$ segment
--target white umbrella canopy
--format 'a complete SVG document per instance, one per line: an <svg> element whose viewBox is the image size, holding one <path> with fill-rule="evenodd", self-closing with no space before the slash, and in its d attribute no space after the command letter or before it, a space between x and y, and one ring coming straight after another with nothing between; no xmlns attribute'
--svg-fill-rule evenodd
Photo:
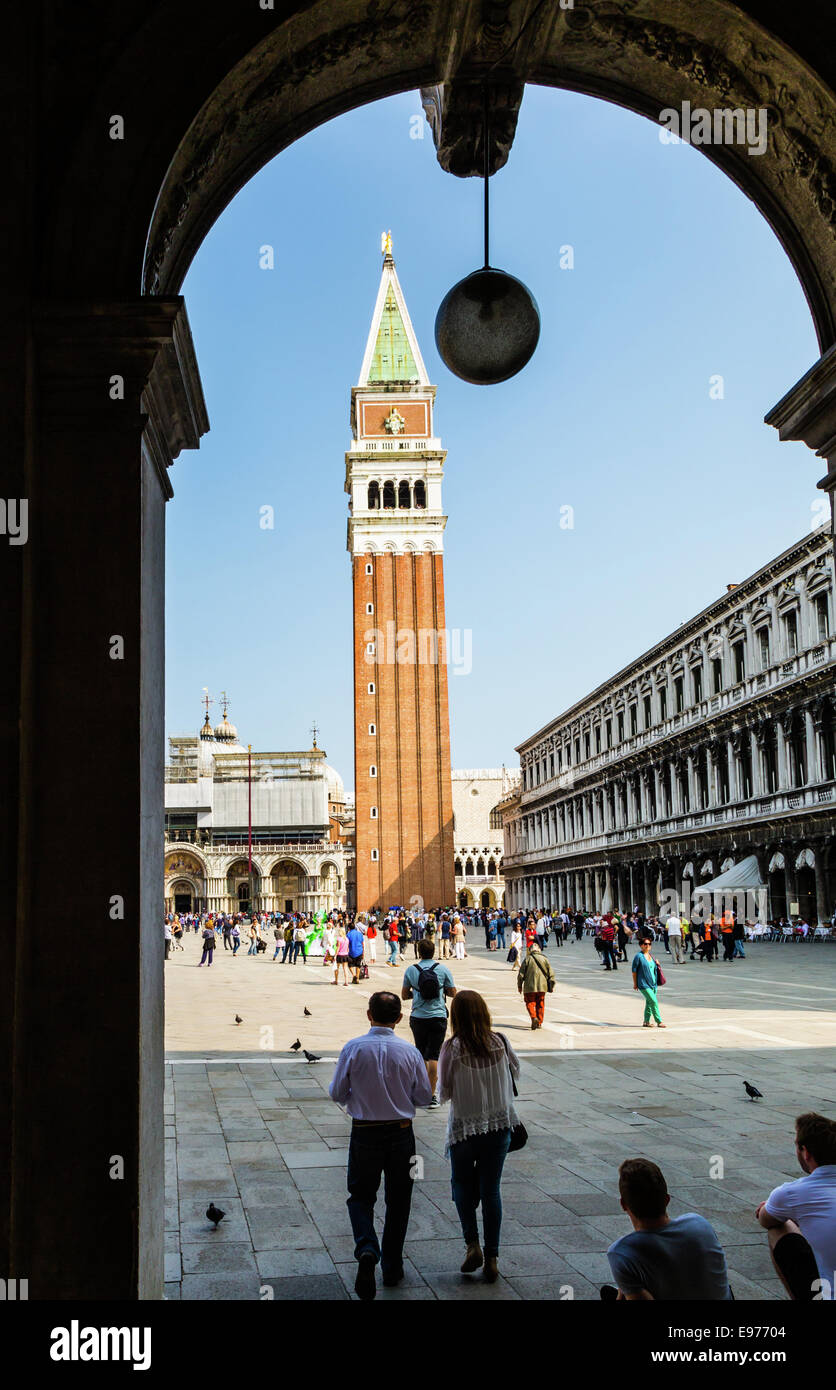
<svg viewBox="0 0 836 1390"><path fill-rule="evenodd" d="M699 887L694 885L693 894L710 893L737 892L766 888L767 886L761 877L756 856L748 856L722 874Z"/></svg>

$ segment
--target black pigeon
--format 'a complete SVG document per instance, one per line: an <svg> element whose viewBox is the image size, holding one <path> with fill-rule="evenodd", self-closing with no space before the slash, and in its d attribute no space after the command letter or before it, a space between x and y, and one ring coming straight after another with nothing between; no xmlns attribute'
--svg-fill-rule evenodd
<svg viewBox="0 0 836 1390"><path fill-rule="evenodd" d="M308 1017L312 1016L311 1011L308 1010L306 1006L304 1008L304 1016Z"/></svg>
<svg viewBox="0 0 836 1390"><path fill-rule="evenodd" d="M290 1050L297 1052L302 1048L301 1042L297 1037L297 1040L291 1045Z"/></svg>
<svg viewBox="0 0 836 1390"><path fill-rule="evenodd" d="M217 1229L219 1222L224 1218L225 1214L222 1210L216 1208L211 1201L205 1213L208 1220L214 1224L215 1229Z"/></svg>
<svg viewBox="0 0 836 1390"><path fill-rule="evenodd" d="M752 1102L757 1098L763 1098L761 1092L747 1081L743 1082L747 1094Z"/></svg>
<svg viewBox="0 0 836 1390"><path fill-rule="evenodd" d="M304 1050L304 1054L309 1064L310 1063L314 1063L320 1061L321 1057L306 1050Z"/></svg>
<svg viewBox="0 0 836 1390"><path fill-rule="evenodd" d="M243 1020L237 1013L235 1016L235 1021L236 1025L240 1025L243 1021Z"/></svg>

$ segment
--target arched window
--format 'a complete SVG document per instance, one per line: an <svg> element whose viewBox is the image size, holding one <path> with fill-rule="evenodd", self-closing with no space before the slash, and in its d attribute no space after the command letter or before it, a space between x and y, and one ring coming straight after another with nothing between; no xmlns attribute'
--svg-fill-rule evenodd
<svg viewBox="0 0 836 1390"><path fill-rule="evenodd" d="M385 481L383 487L383 509L395 509L395 486L393 481Z"/></svg>
<svg viewBox="0 0 836 1390"><path fill-rule="evenodd" d="M468 858L465 865L465 877L472 877L474 874L474 870L473 863L472 859Z"/></svg>
<svg viewBox="0 0 836 1390"><path fill-rule="evenodd" d="M488 875L492 878L497 877L497 868L496 861L491 857L488 864Z"/></svg>
<svg viewBox="0 0 836 1390"><path fill-rule="evenodd" d="M462 862L460 859L456 859L455 864L455 877L462 877Z"/></svg>
<svg viewBox="0 0 836 1390"><path fill-rule="evenodd" d="M489 818L489 828L502 830L503 826L503 822L501 810L499 804L491 810Z"/></svg>
<svg viewBox="0 0 836 1390"><path fill-rule="evenodd" d="M417 480L414 486L414 504L415 508L426 509L426 490L424 480Z"/></svg>
<svg viewBox="0 0 836 1390"><path fill-rule="evenodd" d="M485 876L485 861L480 857L477 862L476 871L478 876Z"/></svg>
<svg viewBox="0 0 836 1390"><path fill-rule="evenodd" d="M380 491L378 481L374 481L369 484L368 491L368 509L380 509Z"/></svg>
<svg viewBox="0 0 836 1390"><path fill-rule="evenodd" d="M404 480L399 482L398 491L398 509L410 509L411 505L410 486L408 481Z"/></svg>

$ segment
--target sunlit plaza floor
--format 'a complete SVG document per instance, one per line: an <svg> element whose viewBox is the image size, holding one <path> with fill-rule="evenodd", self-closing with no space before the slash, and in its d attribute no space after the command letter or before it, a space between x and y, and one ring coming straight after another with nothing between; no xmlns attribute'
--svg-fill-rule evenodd
<svg viewBox="0 0 836 1390"><path fill-rule="evenodd" d="M559 979L540 1032L532 1032L507 959L471 941L468 960L450 963L457 985L484 993L497 1026L522 1056L519 1111L530 1133L526 1149L509 1155L504 1172L501 1277L494 1286L458 1272L464 1250L443 1150L448 1107L418 1113L414 1127L424 1170L414 1190L403 1286L378 1290L378 1299L597 1298L599 1285L610 1280L605 1248L630 1227L617 1198L617 1168L623 1157L645 1155L660 1164L672 1193L671 1214L695 1209L711 1220L725 1249L737 1299L783 1298L753 1209L775 1184L799 1175L794 1155L793 1118L811 1108L836 1118L836 948L828 943L749 945L745 961L677 964L656 945L668 982L659 992L666 1030L642 1029L642 1003L632 989L629 965L607 975L588 938L548 952ZM326 1094L341 1043L367 1029L367 999L375 988L399 988L403 967L372 966L370 981L344 987L317 958L293 966L218 950L212 968L198 968L200 949L193 935L166 965L166 1298L192 1299L353 1299L353 1245L346 1207L345 1170L350 1121ZM210 1199L227 1213L216 1232L203 1215ZM323 1059L311 1065L288 1050L296 1039ZM764 1100L748 1101L742 1080L756 1083ZM398 1032L411 1040L405 1016Z"/></svg>

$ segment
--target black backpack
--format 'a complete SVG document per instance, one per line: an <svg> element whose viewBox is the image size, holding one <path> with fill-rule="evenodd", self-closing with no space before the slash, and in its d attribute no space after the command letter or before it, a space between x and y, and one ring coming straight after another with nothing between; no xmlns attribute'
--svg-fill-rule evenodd
<svg viewBox="0 0 836 1390"><path fill-rule="evenodd" d="M421 999L428 1002L439 999L441 994L441 987L439 979L435 972L439 962L435 962L429 969L422 969L416 965L418 975L418 982L415 987Z"/></svg>

